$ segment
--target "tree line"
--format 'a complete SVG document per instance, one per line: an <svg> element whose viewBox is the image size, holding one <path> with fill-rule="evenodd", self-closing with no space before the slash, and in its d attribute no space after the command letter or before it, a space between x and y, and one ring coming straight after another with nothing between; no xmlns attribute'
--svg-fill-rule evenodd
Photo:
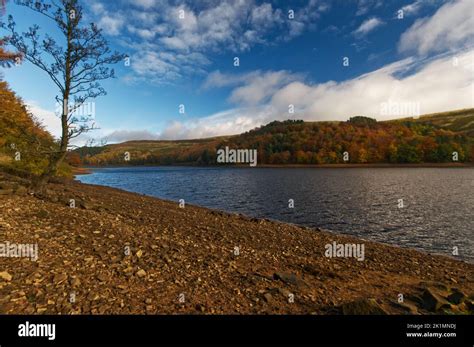
<svg viewBox="0 0 474 347"><path fill-rule="evenodd" d="M83 163L89 165L170 165L175 164L216 165L217 149L227 146L237 149L257 149L259 164L271 164L275 165L296 164L389 163L395 164L406 163L443 163L456 161L461 162L474 162L474 153L473 138L464 133L447 130L419 121L412 120L380 122L367 117L354 117L345 122L304 122L300 120L275 121L246 133L221 140L212 139L186 147L180 146L167 151L143 149L136 145L130 153L130 161L124 162L123 153L127 147L125 143L117 147L113 145L92 149L83 148L80 152Z"/></svg>

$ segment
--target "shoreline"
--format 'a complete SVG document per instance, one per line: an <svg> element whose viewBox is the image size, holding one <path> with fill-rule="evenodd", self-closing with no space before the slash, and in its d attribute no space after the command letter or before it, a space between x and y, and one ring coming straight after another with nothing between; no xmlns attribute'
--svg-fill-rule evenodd
<svg viewBox="0 0 474 347"><path fill-rule="evenodd" d="M260 218L256 218L242 213L232 212L214 208L193 204L186 203L186 206L191 206L195 208L202 209L214 213L230 217L235 216L254 221L258 220L262 221L266 221L271 223L282 224L302 229L309 230L316 232L324 232L340 236L347 236L358 240L402 249L415 251L427 255L446 257L452 260L474 265L474 259L471 261L467 259L457 258L448 254L429 252L425 250L412 247L406 247L396 244L385 242L375 241L368 239L366 239L336 230L319 227L309 227L301 224L293 223L268 217ZM78 180L75 180L77 183L88 186L117 190L120 192L124 192L140 196L144 196L171 204L177 204L174 201L160 197L152 196L154 195L143 194L110 186L90 183L84 183Z"/></svg>
<svg viewBox="0 0 474 347"><path fill-rule="evenodd" d="M37 262L19 258L3 258L0 267L0 313L97 314L155 314L159 313L238 314L372 314L416 314L447 313L460 314L471 312L474 298L474 265L451 257L427 254L416 250L364 240L323 230L312 229L270 220L256 219L191 205L180 208L176 203L113 188L72 182L64 184L49 184L45 196L39 198L24 194L0 195L0 204L5 212L0 218L0 236L8 242L39 243L39 257ZM351 257L326 257L324 247L333 242L365 245L365 256L363 262ZM457 291L463 292L463 301L457 304L449 303L447 298ZM71 291L75 292L78 301L70 303L67 299ZM396 301L400 292L407 298L403 304ZM71 197L75 199L76 208L69 207ZM436 300L435 306L431 306L431 293ZM181 294L186 295L184 303L178 300ZM294 295L294 302L287 301L290 294ZM125 248L129 247L129 255L124 255Z"/></svg>
<svg viewBox="0 0 474 347"><path fill-rule="evenodd" d="M300 168L323 169L341 169L376 168L474 168L474 163L430 163L408 164L389 164L381 163L379 164L310 164L312 165L306 164L302 165L296 164L275 165L269 164L259 164L255 167L251 167L248 165L209 165L207 166L171 164L173 165L122 165L100 166L85 166L73 169L73 175L84 175L91 174L93 170L97 169L118 168L161 168L174 167L197 168L250 168L254 169L263 168Z"/></svg>

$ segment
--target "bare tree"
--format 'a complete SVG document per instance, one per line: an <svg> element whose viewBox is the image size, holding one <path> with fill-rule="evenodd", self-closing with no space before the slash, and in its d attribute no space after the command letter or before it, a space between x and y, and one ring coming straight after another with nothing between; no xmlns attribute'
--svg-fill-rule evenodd
<svg viewBox="0 0 474 347"><path fill-rule="evenodd" d="M70 140L85 132L95 129L94 123L91 124L91 114L77 115L77 110L90 100L107 94L99 82L116 76L114 70L108 66L115 64L126 57L118 52L112 52L100 29L93 23L83 25L83 9L77 0L52 0L47 3L42 0L15 0L16 4L23 6L53 21L59 30L62 43L57 42L54 38L47 34L40 36L38 25L32 25L27 32L19 33L16 28L16 24L12 16L8 16L8 22L0 25L9 32L6 42L15 48L25 60L30 62L45 72L58 88L60 93L56 98L57 103L62 106L60 113L62 129L58 150L50 154L48 167L45 171L34 183L35 189L41 189L48 180L55 174L59 166L66 156L70 144Z"/></svg>
<svg viewBox="0 0 474 347"><path fill-rule="evenodd" d="M9 67L13 65L14 63L22 61L21 60L21 55L17 53L9 52L4 49L5 41L3 38L0 38L0 67ZM0 16L4 15L5 13L7 0L0 0Z"/></svg>

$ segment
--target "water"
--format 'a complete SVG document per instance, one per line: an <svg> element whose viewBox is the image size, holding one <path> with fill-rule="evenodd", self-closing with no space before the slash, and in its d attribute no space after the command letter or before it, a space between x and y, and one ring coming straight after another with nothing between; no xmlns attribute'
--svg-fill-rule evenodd
<svg viewBox="0 0 474 347"><path fill-rule="evenodd" d="M428 252L451 255L454 247L458 247L459 257L474 263L474 168L367 168L345 169L283 168L201 168L179 167L136 167L132 168L115 168L95 169L91 175L77 176L81 182L109 186L175 201L183 199L188 203L231 212L237 212L253 217L274 219L311 227L318 227L371 240L424 250ZM294 199L295 209L288 208L289 199ZM402 198L404 208L398 207Z"/></svg>

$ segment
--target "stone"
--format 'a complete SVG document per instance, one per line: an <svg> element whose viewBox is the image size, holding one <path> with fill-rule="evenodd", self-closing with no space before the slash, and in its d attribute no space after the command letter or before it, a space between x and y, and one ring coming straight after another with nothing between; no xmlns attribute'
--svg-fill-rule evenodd
<svg viewBox="0 0 474 347"><path fill-rule="evenodd" d="M460 291L456 289L453 289L452 293L448 296L447 295L447 300L451 303L458 305L459 304L463 301L464 298L466 298L465 294Z"/></svg>
<svg viewBox="0 0 474 347"><path fill-rule="evenodd" d="M67 276L66 274L62 273L60 274L56 274L53 279L53 282L56 284L60 284L65 281L66 281L68 277Z"/></svg>
<svg viewBox="0 0 474 347"><path fill-rule="evenodd" d="M2 272L0 272L0 278L6 281L11 281L12 279L12 274L11 276L8 272L4 271Z"/></svg>
<svg viewBox="0 0 474 347"><path fill-rule="evenodd" d="M80 279L76 277L77 278L72 279L71 284L71 286L75 287L79 287L81 284L81 283Z"/></svg>
<svg viewBox="0 0 474 347"><path fill-rule="evenodd" d="M137 276L141 278L146 276L146 271L142 269L141 269L137 271L136 274Z"/></svg>
<svg viewBox="0 0 474 347"><path fill-rule="evenodd" d="M305 284L304 281L297 277L295 274L291 273L277 272L278 273L274 273L273 278L279 280L283 281L285 283L294 285L299 286L301 286Z"/></svg>
<svg viewBox="0 0 474 347"><path fill-rule="evenodd" d="M421 299L422 297L422 306L426 309L433 312L436 312L442 309L446 308L450 308L450 304L441 296L436 293L433 288L426 288L423 293Z"/></svg>
<svg viewBox="0 0 474 347"><path fill-rule="evenodd" d="M38 216L36 217L43 218L47 218L49 214L48 211L41 209L43 210L39 210L36 215Z"/></svg>
<svg viewBox="0 0 474 347"><path fill-rule="evenodd" d="M3 181L1 182L0 183L0 189L11 190L14 188L14 184L11 182Z"/></svg>
<svg viewBox="0 0 474 347"><path fill-rule="evenodd" d="M388 314L377 302L374 298L365 298L359 300L353 301L342 305L341 307L343 315L384 315Z"/></svg>
<svg viewBox="0 0 474 347"><path fill-rule="evenodd" d="M395 307L400 308L404 311L405 314L410 314L414 315L419 314L418 309L418 308L415 303L405 300L405 301L401 303L397 302L391 302Z"/></svg>
<svg viewBox="0 0 474 347"><path fill-rule="evenodd" d="M22 196L26 195L28 193L28 189L26 187L22 186L18 186L18 187L15 192L15 194Z"/></svg>
<svg viewBox="0 0 474 347"><path fill-rule="evenodd" d="M465 303L466 307L470 314L473 314L474 312L474 302L470 300L469 300L465 301Z"/></svg>
<svg viewBox="0 0 474 347"><path fill-rule="evenodd" d="M89 202L82 200L80 201L79 202L79 206L83 209L88 210L92 209L92 205Z"/></svg>
<svg viewBox="0 0 474 347"><path fill-rule="evenodd" d="M263 295L266 302L269 303L272 301L273 301L273 297L270 293L266 293Z"/></svg>
<svg viewBox="0 0 474 347"><path fill-rule="evenodd" d="M97 279L102 282L107 282L109 279L107 275L103 273L101 273L97 275Z"/></svg>
<svg viewBox="0 0 474 347"><path fill-rule="evenodd" d="M195 308L196 308L197 311L201 312L205 312L205 306L201 304L196 304Z"/></svg>
<svg viewBox="0 0 474 347"><path fill-rule="evenodd" d="M293 294L290 291L284 288L278 288L278 292L286 298L284 299L288 299L290 295L291 294Z"/></svg>

